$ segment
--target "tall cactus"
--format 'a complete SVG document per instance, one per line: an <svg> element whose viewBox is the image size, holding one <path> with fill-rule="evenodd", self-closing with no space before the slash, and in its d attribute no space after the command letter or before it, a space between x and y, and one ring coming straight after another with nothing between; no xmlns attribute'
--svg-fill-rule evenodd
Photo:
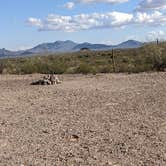
<svg viewBox="0 0 166 166"><path fill-rule="evenodd" d="M114 53L114 49L112 49L112 61L113 67L113 71L116 72L115 62Z"/></svg>

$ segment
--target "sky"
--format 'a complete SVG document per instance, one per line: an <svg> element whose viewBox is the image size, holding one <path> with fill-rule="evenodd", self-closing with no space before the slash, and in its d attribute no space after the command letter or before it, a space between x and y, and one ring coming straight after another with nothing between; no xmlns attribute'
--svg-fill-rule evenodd
<svg viewBox="0 0 166 166"><path fill-rule="evenodd" d="M166 40L166 0L68 0L4 0L0 0L0 48L5 48L11 50L20 50L33 47L38 44L48 42L54 42L58 40L72 40L79 43L83 42L115 44L131 39L141 41L150 41L158 39L162 40Z"/></svg>

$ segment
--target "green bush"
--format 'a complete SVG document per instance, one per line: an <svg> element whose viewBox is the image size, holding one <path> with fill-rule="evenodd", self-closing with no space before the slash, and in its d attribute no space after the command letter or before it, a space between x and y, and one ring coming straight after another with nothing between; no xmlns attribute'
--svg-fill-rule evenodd
<svg viewBox="0 0 166 166"><path fill-rule="evenodd" d="M102 66L99 71L101 73L109 73L113 72L113 67L109 65L105 65L107 66Z"/></svg>
<svg viewBox="0 0 166 166"><path fill-rule="evenodd" d="M88 74L89 73L93 73L94 72L93 67L92 68L89 64L83 63L81 64L77 67L77 68L75 72L77 73Z"/></svg>
<svg viewBox="0 0 166 166"><path fill-rule="evenodd" d="M0 66L0 74L4 74L3 73L6 67L4 63L1 63Z"/></svg>

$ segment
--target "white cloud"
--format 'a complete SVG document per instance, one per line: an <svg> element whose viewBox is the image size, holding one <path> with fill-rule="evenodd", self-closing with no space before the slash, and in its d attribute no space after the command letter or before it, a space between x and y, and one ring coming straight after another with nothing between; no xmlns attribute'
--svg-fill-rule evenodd
<svg viewBox="0 0 166 166"><path fill-rule="evenodd" d="M137 8L137 10L145 11L148 10L159 10L166 9L166 0L142 0Z"/></svg>
<svg viewBox="0 0 166 166"><path fill-rule="evenodd" d="M133 15L131 14L116 12L108 12L110 13L105 13L103 14L99 13L87 14L83 14L71 16L64 16L56 15L52 14L48 15L48 17L42 21L39 19L33 18L29 18L28 20L29 24L35 26L39 28L39 30L58 30L71 32L74 31L84 30L98 28L103 28L120 27L124 26L131 22L132 18L133 20Z"/></svg>
<svg viewBox="0 0 166 166"><path fill-rule="evenodd" d="M68 9L73 9L75 5L75 3L73 2L66 2L68 3L64 4L64 7Z"/></svg>
<svg viewBox="0 0 166 166"><path fill-rule="evenodd" d="M75 0L82 3L109 3L113 4L122 3L128 2L130 0Z"/></svg>
<svg viewBox="0 0 166 166"><path fill-rule="evenodd" d="M161 30L159 31L152 31L148 33L147 37L147 41L155 41L157 39L162 40L166 40L166 32Z"/></svg>
<svg viewBox="0 0 166 166"><path fill-rule="evenodd" d="M29 25L35 26L36 27L41 31L46 31L50 30L61 31L72 32L76 31L92 29L105 28L122 28L128 25L133 25L154 26L165 26L166 24L166 14L164 14L158 11L152 12L153 13L137 12L136 14L132 14L117 12L113 11L115 12L101 13L83 14L71 16L64 16L52 14L50 14L44 19L43 20L35 18L29 18L28 21Z"/></svg>
<svg viewBox="0 0 166 166"><path fill-rule="evenodd" d="M73 9L75 7L76 3L90 4L95 3L103 3L116 4L128 2L130 0L73 0L74 2L71 1L64 4L63 7L67 8L68 9Z"/></svg>
<svg viewBox="0 0 166 166"><path fill-rule="evenodd" d="M158 11L156 11L154 12L149 14L144 12L142 13L138 12L136 15L134 21L135 19L135 23L145 25L159 26L163 26L166 25L166 15Z"/></svg>
<svg viewBox="0 0 166 166"><path fill-rule="evenodd" d="M28 17L27 23L30 25L40 27L42 23L42 21L41 20L36 18L30 17L29 19Z"/></svg>

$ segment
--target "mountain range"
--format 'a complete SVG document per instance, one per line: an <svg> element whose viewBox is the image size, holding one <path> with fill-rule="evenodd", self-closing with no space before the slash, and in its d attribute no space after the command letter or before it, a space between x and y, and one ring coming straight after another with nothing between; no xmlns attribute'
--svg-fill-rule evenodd
<svg viewBox="0 0 166 166"><path fill-rule="evenodd" d="M14 51L6 50L5 48L1 49L0 50L0 57L7 57L26 56L30 56L38 54L38 55L43 54L49 53L68 52L75 52L80 50L83 48L87 48L91 50L105 50L118 49L137 48L143 46L143 43L133 40L129 40L121 43L117 45L111 45L99 44L95 44L87 43L87 42L79 44L69 40L65 40L67 41L58 41L51 43L46 43L40 44L30 49L18 51Z"/></svg>

